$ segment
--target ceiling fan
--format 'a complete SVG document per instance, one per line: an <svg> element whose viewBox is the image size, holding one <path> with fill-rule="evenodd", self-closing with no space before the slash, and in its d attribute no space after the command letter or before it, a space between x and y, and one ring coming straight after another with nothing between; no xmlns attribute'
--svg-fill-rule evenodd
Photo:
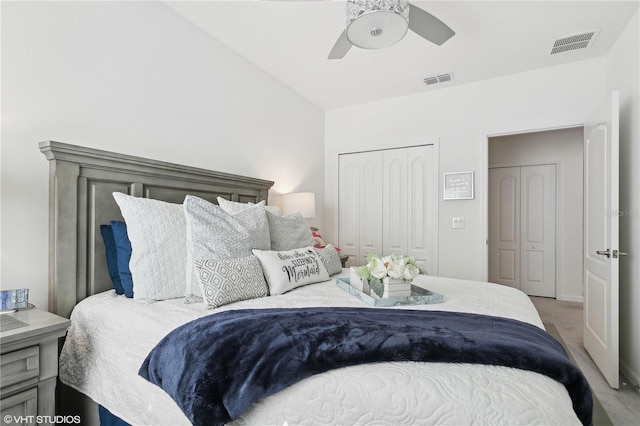
<svg viewBox="0 0 640 426"><path fill-rule="evenodd" d="M390 46L400 41L410 29L423 38L437 45L441 45L453 36L455 32L440 20L431 14L411 4L406 0L347 0L346 14L347 18L346 28L341 34L329 54L328 59L342 59L353 45L367 49L377 49Z"/></svg>

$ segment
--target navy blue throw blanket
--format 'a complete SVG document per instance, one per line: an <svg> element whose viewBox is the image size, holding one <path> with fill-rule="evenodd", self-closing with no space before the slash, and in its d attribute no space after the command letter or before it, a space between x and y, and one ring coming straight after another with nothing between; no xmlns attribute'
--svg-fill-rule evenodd
<svg viewBox="0 0 640 426"><path fill-rule="evenodd" d="M584 426L592 423L592 398L588 383L578 368L570 361L561 345L551 336L537 327L519 321L490 316L452 312L383 309L377 308L304 308L300 309L257 309L228 311L199 318L172 331L152 350L140 368L139 374L168 393L194 425L222 424L235 420L256 401L271 395L309 376L337 368L366 363L390 361L420 361L470 363L507 366L544 374L564 384L572 400L574 410Z"/></svg>

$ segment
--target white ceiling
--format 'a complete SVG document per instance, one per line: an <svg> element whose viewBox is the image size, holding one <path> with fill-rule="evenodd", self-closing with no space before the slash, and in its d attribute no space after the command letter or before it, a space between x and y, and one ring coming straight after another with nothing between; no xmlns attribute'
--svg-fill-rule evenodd
<svg viewBox="0 0 640 426"><path fill-rule="evenodd" d="M328 109L435 90L442 88L606 55L638 7L639 1L418 1L412 3L434 15L451 27L457 34L441 46L436 46L410 32L396 45L381 50L365 50L353 47L342 60L328 60L327 56L345 25L345 1L238 0L234 1L169 1L165 4L322 108ZM601 28L594 44L588 49L553 55L549 54L554 41L563 36ZM452 72L454 81L427 86L423 82L424 77Z"/></svg>

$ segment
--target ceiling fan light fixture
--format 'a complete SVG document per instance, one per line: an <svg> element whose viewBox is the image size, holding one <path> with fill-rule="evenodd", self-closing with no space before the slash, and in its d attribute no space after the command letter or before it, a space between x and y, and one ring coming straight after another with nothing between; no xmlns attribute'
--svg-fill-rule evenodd
<svg viewBox="0 0 640 426"><path fill-rule="evenodd" d="M377 49L390 46L398 42L406 35L409 25L409 4L407 0L348 0L346 9L347 21L346 37L351 44L366 49Z"/></svg>

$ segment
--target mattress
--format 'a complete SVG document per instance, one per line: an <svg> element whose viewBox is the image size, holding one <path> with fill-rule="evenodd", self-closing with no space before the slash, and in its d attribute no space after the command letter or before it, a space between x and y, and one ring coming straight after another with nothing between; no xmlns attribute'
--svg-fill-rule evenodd
<svg viewBox="0 0 640 426"><path fill-rule="evenodd" d="M296 424L457 424L580 424L564 385L540 374L506 367L469 364L408 362L386 362L348 367L315 375L256 403L232 424L239 425ZM337 287L335 278L348 275L347 269L331 280L302 287L284 294L234 303L214 310L207 310L200 304L185 304L183 298L150 303L118 296L112 291L95 295L81 301L72 312L72 322L60 358L60 378L66 384L87 395L130 424L164 425L188 425L189 421L170 397L159 388L138 376L139 367L152 348L171 330L194 319L226 310L250 308L280 308L330 306L365 306L360 300ZM509 287L488 283L427 276L419 276L413 283L444 295L444 303L393 308L466 312L499 316L519 320L543 328L540 318L528 297L523 293Z"/></svg>

